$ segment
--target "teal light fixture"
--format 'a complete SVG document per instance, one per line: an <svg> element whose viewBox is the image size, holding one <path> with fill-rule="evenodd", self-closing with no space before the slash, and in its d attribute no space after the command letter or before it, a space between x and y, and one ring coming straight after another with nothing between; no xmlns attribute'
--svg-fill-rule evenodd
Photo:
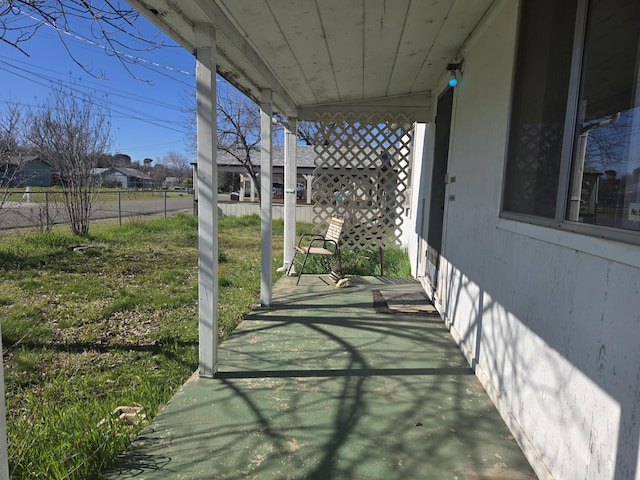
<svg viewBox="0 0 640 480"><path fill-rule="evenodd" d="M448 85L453 88L457 86L458 84L458 78L456 72L460 71L461 73L461 68L462 62L458 62L460 63L449 63L446 68L450 73L450 77L448 81Z"/></svg>

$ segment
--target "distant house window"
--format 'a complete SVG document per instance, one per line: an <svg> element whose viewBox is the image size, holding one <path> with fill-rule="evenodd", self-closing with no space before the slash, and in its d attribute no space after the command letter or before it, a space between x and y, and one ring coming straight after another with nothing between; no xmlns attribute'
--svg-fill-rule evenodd
<svg viewBox="0 0 640 480"><path fill-rule="evenodd" d="M612 238L640 240L633 232L640 232L640 28L640 2L633 0L587 1L525 0L522 6L503 197L503 215Z"/></svg>

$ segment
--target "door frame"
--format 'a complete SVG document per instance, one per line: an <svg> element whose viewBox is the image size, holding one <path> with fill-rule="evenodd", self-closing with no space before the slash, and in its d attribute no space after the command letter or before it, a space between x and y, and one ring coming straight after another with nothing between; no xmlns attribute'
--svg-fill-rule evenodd
<svg viewBox="0 0 640 480"><path fill-rule="evenodd" d="M454 93L454 88L448 86L439 96L437 102L434 139L433 162L431 173L431 184L429 200L429 211L426 244L425 273L435 295L438 290L439 269L441 261L445 229L449 155L453 113Z"/></svg>

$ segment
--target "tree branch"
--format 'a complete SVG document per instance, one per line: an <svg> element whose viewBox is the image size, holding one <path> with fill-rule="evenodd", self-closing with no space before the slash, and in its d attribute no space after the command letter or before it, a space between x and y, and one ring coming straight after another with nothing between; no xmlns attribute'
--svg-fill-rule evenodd
<svg viewBox="0 0 640 480"><path fill-rule="evenodd" d="M146 51L161 47L165 42L158 34L149 39L145 38L135 25L140 13L128 6L122 9L120 3L107 0L99 5L85 0L4 0L0 9L0 41L16 49L25 55L29 56L26 43L37 34L42 27L46 26L54 29L69 57L84 71L95 78L103 78L105 74L96 74L92 71L91 66L80 61L64 36L72 34L72 24L87 23L92 36L97 46L101 47L107 55L114 56L131 76L137 80L148 81L138 77L130 67L140 61L134 56L126 53Z"/></svg>

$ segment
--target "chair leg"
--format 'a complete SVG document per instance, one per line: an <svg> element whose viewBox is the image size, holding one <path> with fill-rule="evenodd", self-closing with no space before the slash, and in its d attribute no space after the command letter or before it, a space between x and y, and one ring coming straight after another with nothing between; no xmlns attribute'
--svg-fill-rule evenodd
<svg viewBox="0 0 640 480"><path fill-rule="evenodd" d="M306 252L303 260L302 265L299 272L298 273L298 277L296 283L296 285L298 285L304 269L308 256L309 255L308 252Z"/></svg>
<svg viewBox="0 0 640 480"><path fill-rule="evenodd" d="M341 257L340 250L337 250L334 255L331 259L330 264L330 276L332 280L336 283L344 277L343 270L342 272ZM335 270L334 268L335 265Z"/></svg>
<svg viewBox="0 0 640 480"><path fill-rule="evenodd" d="M296 256L298 252L296 251L295 251L290 263L290 264L286 272L286 276L290 276L291 269L294 267L295 263Z"/></svg>

